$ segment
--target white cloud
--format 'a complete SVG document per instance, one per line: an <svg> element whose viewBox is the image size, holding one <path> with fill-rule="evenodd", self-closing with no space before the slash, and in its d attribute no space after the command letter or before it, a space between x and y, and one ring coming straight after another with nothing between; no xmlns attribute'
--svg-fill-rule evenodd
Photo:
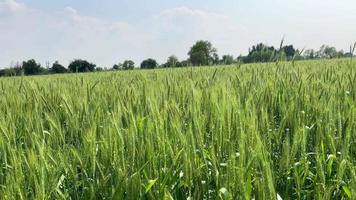
<svg viewBox="0 0 356 200"><path fill-rule="evenodd" d="M178 8L169 9L162 11L157 17L157 18L166 17L164 18L169 17L174 18L178 16L183 16L181 15L188 17L195 17L209 19L213 18L218 19L225 20L229 18L227 16L211 12L203 11L204 10L191 9L187 7L176 7Z"/></svg>
<svg viewBox="0 0 356 200"><path fill-rule="evenodd" d="M26 7L24 3L19 3L14 0L3 0L1 1L0 2L0 14L4 12L21 12L26 11L27 8Z"/></svg>
<svg viewBox="0 0 356 200"><path fill-rule="evenodd" d="M177 8L167 9L150 19L151 27L153 27L153 35L157 37L155 42L163 41L163 44L160 44L161 49L157 49L156 57L167 52L166 57L170 54L177 53L180 58L185 58L190 46L196 41L202 39L211 41L218 49L220 53L238 53L232 50L238 50L236 46L241 41L245 40L247 35L247 30L242 25L238 25L235 21L228 16L212 12L184 7L179 7Z"/></svg>
<svg viewBox="0 0 356 200"><path fill-rule="evenodd" d="M1 11L7 16L0 18L0 42L5 48L0 49L0 66L3 67L7 65L12 61L20 61L33 58L43 63L48 61L52 62L56 60L66 64L73 59L78 58L87 59L100 65L109 67L113 64L122 60L130 58L135 55L133 51L138 51L145 42L146 35L136 30L136 27L124 22L116 21L104 20L95 17L82 15L77 11L71 7L67 7L60 11L52 13L48 13L38 10L33 10L32 12L24 14L19 11L28 9L23 4L19 4L15 2L6 1L1 4ZM23 9L15 9L15 7L22 5Z"/></svg>
<svg viewBox="0 0 356 200"><path fill-rule="evenodd" d="M0 3L0 10L6 17L0 19L0 43L6 47L0 50L0 66L5 66L14 61L20 61L33 58L43 63L58 60L67 65L72 59L79 58L87 59L101 66L109 67L114 64L125 59L133 59L137 63L146 58L152 57L163 63L170 54L175 54L182 59L186 59L189 48L195 41L200 39L209 40L218 47L220 52L237 53L228 51L232 49L236 49L235 44L239 42L235 35L239 34L241 40L246 31L237 25L227 16L212 12L184 7L180 7L164 10L156 15L147 17L139 21L132 23L103 19L91 16L85 16L72 7L66 7L56 12L49 13L39 10L30 9L23 4L12 0L5 0Z"/></svg>
<svg viewBox="0 0 356 200"><path fill-rule="evenodd" d="M287 42L298 44L303 46L296 46L302 48L307 44L312 44L313 49L326 42L332 45L344 44L346 39L351 39L355 29L350 25L355 17L344 9L337 7L341 13L347 13L340 22L340 16L332 20L324 17L325 12L319 13L320 17L314 17L314 12L309 11L308 17L297 15L305 9L303 5L288 3L289 7L281 4L279 0L274 0L272 6L283 6L282 14L272 9L265 9L270 3L255 0L253 5L248 4L233 15L222 14L205 10L186 7L179 7L163 10L152 16L146 16L139 20L131 22L112 20L91 16L84 15L73 7L68 7L52 12L30 8L24 4L14 0L0 0L0 67L5 67L12 61L20 61L33 58L43 63L57 60L66 65L73 59L78 58L86 59L96 63L101 66L111 67L115 63L128 59L133 59L137 64L143 59L152 57L163 63L170 54L175 54L181 59L185 59L190 46L197 40L210 40L217 49L220 55L227 53L236 55L246 52L249 46L261 41L274 45L278 45L281 38L285 34ZM330 20L334 26L326 26Z"/></svg>

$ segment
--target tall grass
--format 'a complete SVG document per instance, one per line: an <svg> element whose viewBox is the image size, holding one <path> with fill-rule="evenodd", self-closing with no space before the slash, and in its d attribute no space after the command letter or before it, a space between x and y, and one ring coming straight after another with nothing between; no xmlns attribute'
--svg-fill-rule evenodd
<svg viewBox="0 0 356 200"><path fill-rule="evenodd" d="M239 67L200 68L71 75L7 78L0 79L0 199L253 199L275 199L279 196L284 199L356 199L356 83L355 62L348 60L327 61L312 61L289 63L243 65Z"/></svg>

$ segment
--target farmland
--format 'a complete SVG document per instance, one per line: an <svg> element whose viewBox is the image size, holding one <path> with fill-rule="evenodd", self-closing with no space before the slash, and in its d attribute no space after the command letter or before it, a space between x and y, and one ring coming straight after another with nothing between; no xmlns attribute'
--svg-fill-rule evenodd
<svg viewBox="0 0 356 200"><path fill-rule="evenodd" d="M285 199L355 199L356 186L356 62L349 59L340 59L241 65L237 66L228 66L128 71L5 78L0 78L0 199L240 199L274 199L278 197Z"/></svg>

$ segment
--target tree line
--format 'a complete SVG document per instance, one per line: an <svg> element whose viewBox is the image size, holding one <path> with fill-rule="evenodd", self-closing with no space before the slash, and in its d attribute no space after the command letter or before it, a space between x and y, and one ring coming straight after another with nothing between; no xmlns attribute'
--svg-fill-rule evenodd
<svg viewBox="0 0 356 200"><path fill-rule="evenodd" d="M173 55L168 57L167 61L160 66L155 59L150 58L141 62L140 67L142 69L147 69L177 67L198 66L221 65L225 65L249 63L257 63L279 61L304 60L309 59L327 59L338 58L353 57L356 45L350 47L350 52L339 51L334 47L326 45L322 45L319 50L307 49L309 50L301 50L297 49L292 45L283 45L283 39L279 48L261 43L252 46L249 50L246 56L241 55L235 58L233 55L227 55L219 56L215 47L208 41L199 40L190 49L188 53L188 59L180 61L177 57ZM51 67L47 66L46 68L43 67L33 59L20 63L15 64L17 65L0 70L0 76L10 76L33 75L51 74L72 73L78 73L113 70L132 70L136 68L135 63L131 60L126 60L122 63L114 64L112 68L101 68L90 62L85 60L79 59L73 60L66 68L57 61L53 63Z"/></svg>

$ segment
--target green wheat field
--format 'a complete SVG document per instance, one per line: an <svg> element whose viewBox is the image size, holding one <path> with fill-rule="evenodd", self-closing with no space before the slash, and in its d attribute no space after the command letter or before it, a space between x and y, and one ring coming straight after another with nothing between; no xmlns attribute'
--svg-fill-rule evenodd
<svg viewBox="0 0 356 200"><path fill-rule="evenodd" d="M0 199L188 199L356 199L356 61L348 59L289 62L227 66L111 72L6 78L0 78Z"/></svg>

